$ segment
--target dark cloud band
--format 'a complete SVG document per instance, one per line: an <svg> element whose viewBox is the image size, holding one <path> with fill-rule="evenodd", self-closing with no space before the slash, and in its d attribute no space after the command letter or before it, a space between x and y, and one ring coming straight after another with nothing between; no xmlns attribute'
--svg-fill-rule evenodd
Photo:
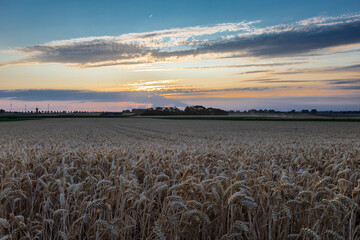
<svg viewBox="0 0 360 240"><path fill-rule="evenodd" d="M23 53L26 57L22 59L8 62L0 63L0 67L18 64L51 63L61 63L76 67L98 67L122 65L151 63L159 61L166 62L176 61L184 57L194 57L206 54L218 57L224 54L233 57L257 57L266 58L299 56L326 48L344 45L360 43L360 15L351 15L341 17L329 18L325 21L314 22L306 20L293 24L275 26L261 29L247 26L246 34L242 32L231 37L204 41L195 40L189 43L190 38L229 31L229 25L224 30L221 24L204 32L200 35L192 28L192 33L179 29L168 32L167 30L150 33L125 40L121 37L95 38L90 38L79 40L66 40L42 45L25 47L16 51ZM171 42L162 46L164 39L171 39L171 33L178 39L183 36L186 40ZM146 40L145 42L139 39L149 39L154 38L154 41ZM170 50L169 45L176 50ZM237 27L235 32L241 29ZM134 34L126 34L130 37Z"/></svg>
<svg viewBox="0 0 360 240"><path fill-rule="evenodd" d="M186 105L184 103L176 100L170 99L164 97L159 95L146 92L99 92L93 91L71 90L50 90L52 89L38 90L32 89L30 90L0 90L0 99L3 98L14 100L23 101L62 101L85 102L130 102L151 104L154 106L168 106L173 105L181 107Z"/></svg>

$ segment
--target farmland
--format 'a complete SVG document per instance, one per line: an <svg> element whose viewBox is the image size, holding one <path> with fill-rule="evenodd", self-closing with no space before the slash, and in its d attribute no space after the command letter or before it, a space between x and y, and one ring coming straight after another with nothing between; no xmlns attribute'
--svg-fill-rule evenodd
<svg viewBox="0 0 360 240"><path fill-rule="evenodd" d="M0 239L360 239L360 126L359 122L235 121L178 120L142 118L96 118L70 119L64 118L9 122L0 122Z"/></svg>

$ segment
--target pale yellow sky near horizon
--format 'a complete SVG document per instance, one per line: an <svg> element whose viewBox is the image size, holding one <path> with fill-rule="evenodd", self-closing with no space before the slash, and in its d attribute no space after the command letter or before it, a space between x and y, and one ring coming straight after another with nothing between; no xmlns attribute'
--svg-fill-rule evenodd
<svg viewBox="0 0 360 240"><path fill-rule="evenodd" d="M343 49L335 48L322 50L322 56L312 56L272 59L248 58L220 60L216 59L204 60L196 60L185 62L177 62L145 64L141 66L121 67L72 68L62 64L17 65L0 68L0 84L2 90L23 89L52 89L75 90L104 91L112 92L121 91L165 91L178 90L178 93L166 93L166 97L178 98L182 95L187 95L191 91L196 91L190 94L196 97L196 92L202 90L210 92L202 93L199 97L205 96L214 97L250 97L273 96L294 96L343 94L348 92L355 93L351 90L341 91L329 88L328 80L340 79L353 79L358 77L358 73L349 71L329 71L329 69L355 64L360 57L359 53L348 52L328 55L326 52L360 49L360 45L353 45ZM269 90L253 91L240 90L248 88L269 88ZM263 64L270 64L272 63L283 63L279 66L261 66ZM256 64L260 66L240 67L252 64ZM210 90L219 90L214 93ZM232 91L228 89L240 89ZM182 89L185 93L181 94Z"/></svg>

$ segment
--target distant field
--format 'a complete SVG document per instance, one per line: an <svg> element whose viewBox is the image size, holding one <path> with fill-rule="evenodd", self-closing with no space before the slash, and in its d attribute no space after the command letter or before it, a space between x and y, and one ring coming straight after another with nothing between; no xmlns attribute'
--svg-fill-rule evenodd
<svg viewBox="0 0 360 240"><path fill-rule="evenodd" d="M31 118L0 118L0 122L6 122L17 121L30 120L34 120Z"/></svg>
<svg viewBox="0 0 360 240"><path fill-rule="evenodd" d="M124 118L128 117L161 119L178 120L217 120L240 121L339 121L343 122L347 121L352 122L360 122L360 114L342 113L337 112L335 113L313 113L315 114L307 113L232 113L228 115L154 115L142 116L130 113L121 114L121 113L112 114L90 113L42 113L38 114L34 113L30 114L16 113L10 113L0 114L0 121L7 121L13 119L19 120L24 119L36 119L59 118Z"/></svg>
<svg viewBox="0 0 360 240"><path fill-rule="evenodd" d="M115 115L102 115L99 113L95 114L1 114L0 116L0 120L5 119L37 119L56 118L120 118L129 117L129 115L121 115L123 114Z"/></svg>
<svg viewBox="0 0 360 240"><path fill-rule="evenodd" d="M189 115L167 116L146 116L148 117L164 119L179 120L215 120L243 121L279 121L349 121L360 122L360 114L350 114L336 113L332 114L328 113L319 113L315 114L305 113L234 113L227 115Z"/></svg>
<svg viewBox="0 0 360 240"><path fill-rule="evenodd" d="M287 117L268 117L264 116L258 117L229 116L156 116L158 117L153 117L151 118L157 119L180 120L212 120L235 121L299 121L326 122L360 122L360 118L355 118L351 117L347 118L339 117L341 118L335 118L313 117L309 118L305 117L295 117L291 118Z"/></svg>
<svg viewBox="0 0 360 240"><path fill-rule="evenodd" d="M356 122L274 121L236 121L176 120L133 117L129 118L80 118L44 119L36 121L1 122L0 127L0 238L5 239L215 239L360 239L360 124Z"/></svg>

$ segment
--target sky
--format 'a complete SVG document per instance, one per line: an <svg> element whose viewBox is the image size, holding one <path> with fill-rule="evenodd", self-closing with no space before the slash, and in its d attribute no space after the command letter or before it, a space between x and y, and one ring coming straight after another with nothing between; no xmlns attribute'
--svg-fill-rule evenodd
<svg viewBox="0 0 360 240"><path fill-rule="evenodd" d="M201 105L229 110L272 109L285 111L294 109L343 110L360 110L360 4L359 0L277 1L258 0L250 1L203 1L197 0L185 1L117 1L69 0L56 1L0 0L0 109L19 111L38 109L49 110L118 111L126 109L165 106L176 106L181 108L191 105Z"/></svg>

